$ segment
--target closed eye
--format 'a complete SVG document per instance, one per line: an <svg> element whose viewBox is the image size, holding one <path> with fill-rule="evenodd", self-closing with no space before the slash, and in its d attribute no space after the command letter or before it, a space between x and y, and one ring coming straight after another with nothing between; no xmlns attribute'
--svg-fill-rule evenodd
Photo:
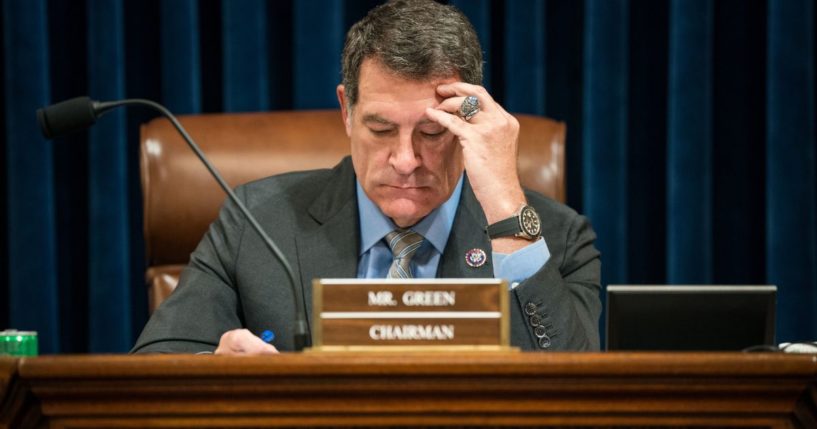
<svg viewBox="0 0 817 429"><path fill-rule="evenodd" d="M378 136L386 136L394 132L394 129L370 129L370 131L374 134Z"/></svg>
<svg viewBox="0 0 817 429"><path fill-rule="evenodd" d="M444 129L440 131L435 133L421 132L422 135L426 138L431 139L435 139L439 138L445 134L447 130Z"/></svg>

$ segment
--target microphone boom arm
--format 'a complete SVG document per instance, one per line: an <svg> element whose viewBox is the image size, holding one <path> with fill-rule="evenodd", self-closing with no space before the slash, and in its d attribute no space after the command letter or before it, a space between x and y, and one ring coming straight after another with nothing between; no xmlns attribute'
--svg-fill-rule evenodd
<svg viewBox="0 0 817 429"><path fill-rule="evenodd" d="M301 351L305 347L310 346L310 341L306 316L306 304L297 290L294 274L290 264L277 246L266 233L254 217L206 157L199 147L171 112L162 105L147 99L127 99L118 101L104 102L92 101L97 118L109 110L120 106L133 105L146 106L158 111L169 120L228 196L233 203L237 205L239 209L262 239L267 247L283 265L289 280L295 302L295 327L294 342L296 351Z"/></svg>

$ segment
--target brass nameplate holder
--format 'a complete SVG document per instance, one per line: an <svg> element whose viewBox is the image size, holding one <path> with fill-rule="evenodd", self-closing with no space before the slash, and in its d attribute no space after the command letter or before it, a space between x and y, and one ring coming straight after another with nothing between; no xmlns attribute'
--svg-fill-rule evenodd
<svg viewBox="0 0 817 429"><path fill-rule="evenodd" d="M509 310L507 281L495 279L411 279L401 280L379 279L315 279L313 283L313 351L412 350L420 351L435 350L509 350Z"/></svg>

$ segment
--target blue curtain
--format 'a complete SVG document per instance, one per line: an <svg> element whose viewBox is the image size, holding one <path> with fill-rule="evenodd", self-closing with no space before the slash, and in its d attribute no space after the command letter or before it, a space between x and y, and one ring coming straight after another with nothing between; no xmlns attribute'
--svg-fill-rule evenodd
<svg viewBox="0 0 817 429"><path fill-rule="evenodd" d="M592 218L603 254L603 283L649 283L776 284L779 288L779 341L817 339L817 115L815 7L813 0L476 0L451 0L471 18L485 50L485 87L512 112L543 114L568 123L567 176L568 204ZM4 0L2 6L0 113L0 182L0 327L39 331L42 353L125 352L147 319L137 149L138 125L154 115L136 109L108 114L91 130L52 142L44 141L35 125L34 110L42 105L85 94L101 99L139 97L155 99L179 113L333 108L345 30L380 1L328 0L306 1L222 0Z"/></svg>
<svg viewBox="0 0 817 429"><path fill-rule="evenodd" d="M669 283L712 283L712 198L711 162L712 152L712 28L713 0L690 1L672 0L670 5L667 125L667 278Z"/></svg>
<svg viewBox="0 0 817 429"><path fill-rule="evenodd" d="M817 254L815 177L815 89L815 6L812 0L773 2L769 3L767 78L766 186L767 190L766 211L767 220L766 237L766 268L769 281L781 285L780 304L784 317L779 318L779 325L784 332L794 337L814 337L814 329L817 324L817 290L813 287L817 278Z"/></svg>

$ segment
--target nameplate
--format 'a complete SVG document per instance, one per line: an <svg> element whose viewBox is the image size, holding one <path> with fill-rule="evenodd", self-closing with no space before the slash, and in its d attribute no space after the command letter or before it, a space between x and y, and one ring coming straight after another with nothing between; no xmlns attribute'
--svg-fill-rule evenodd
<svg viewBox="0 0 817 429"><path fill-rule="evenodd" d="M419 279L397 280L375 279L318 279L313 281L313 348L322 351L347 350L464 349L507 349L509 345L508 294L507 281L492 279Z"/></svg>

